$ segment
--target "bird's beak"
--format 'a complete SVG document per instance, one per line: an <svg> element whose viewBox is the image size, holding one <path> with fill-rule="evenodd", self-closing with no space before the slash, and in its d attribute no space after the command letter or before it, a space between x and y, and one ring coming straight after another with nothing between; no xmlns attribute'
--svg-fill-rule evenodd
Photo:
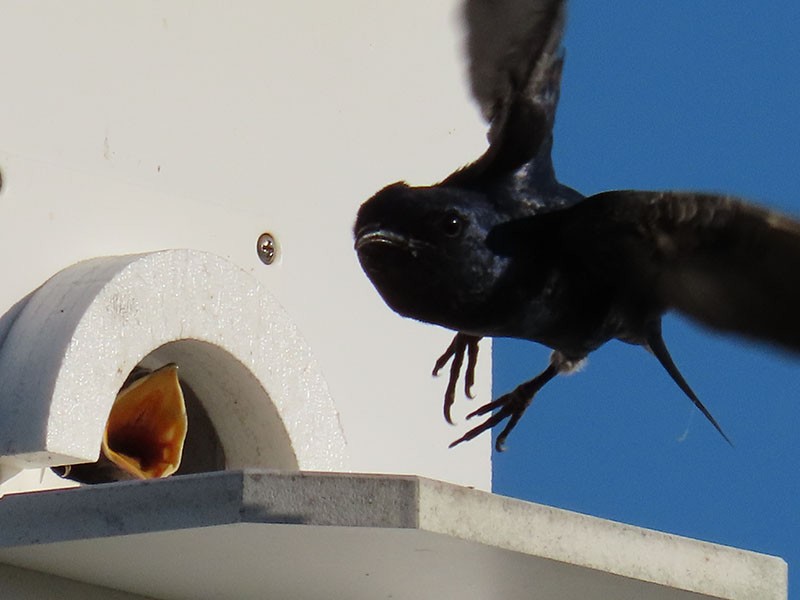
<svg viewBox="0 0 800 600"><path fill-rule="evenodd" d="M382 229L365 227L357 232L355 243L355 249L358 251L367 246L372 245L383 245L403 247L408 245L408 240L402 236L393 232Z"/></svg>
<svg viewBox="0 0 800 600"><path fill-rule="evenodd" d="M103 436L102 445L102 454L120 469L134 478L145 479L166 477L174 473L180 465L187 428L186 406L177 373L177 365L169 364L137 380L121 391L116 398L110 413Z"/></svg>

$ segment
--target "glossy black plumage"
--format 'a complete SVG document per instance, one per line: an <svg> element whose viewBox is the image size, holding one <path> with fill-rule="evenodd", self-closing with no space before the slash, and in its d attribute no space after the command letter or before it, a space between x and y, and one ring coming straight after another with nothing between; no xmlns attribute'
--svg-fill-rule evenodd
<svg viewBox="0 0 800 600"><path fill-rule="evenodd" d="M564 57L560 45L564 22L565 1L469 0L464 5L472 91L490 125L488 151L435 186L414 188L398 182L382 190L361 206L355 226L356 248L363 268L388 305L402 315L448 327L459 333L435 366L436 373L452 360L444 413L448 420L464 358L468 358L465 386L468 395L481 336L515 337L543 343L554 350L549 367L534 379L472 413L476 416L498 411L454 443L468 440L508 418L497 442L499 449L537 391L551 378L572 369L591 352L613 338L640 345L652 352L679 386L722 434L722 430L674 366L661 335L661 316L675 309L710 327L800 351L800 283L800 223L729 197L695 193L630 191L607 192L587 198L556 180L549 153Z"/></svg>

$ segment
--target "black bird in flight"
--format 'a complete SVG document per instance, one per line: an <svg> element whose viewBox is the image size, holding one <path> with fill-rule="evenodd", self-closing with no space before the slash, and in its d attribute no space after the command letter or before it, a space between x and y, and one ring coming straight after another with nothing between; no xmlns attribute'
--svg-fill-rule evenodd
<svg viewBox="0 0 800 600"><path fill-rule="evenodd" d="M355 226L355 247L363 269L387 304L399 314L457 331L454 341L435 364L434 375L452 360L443 413L448 421L466 356L465 393L470 397L480 338L487 336L519 338L538 342L553 349L548 367L534 378L470 414L468 418L496 412L450 445L467 441L508 419L495 444L499 451L537 392L556 375L573 370L589 353L615 338L650 350L680 388L727 441L724 432L681 375L670 356L661 334L662 314L674 309L709 327L800 352L800 222L731 197L691 192L609 191L586 198L556 180L551 160L552 132L564 59L561 41L565 18L565 0L467 0L464 5L471 90L489 124L489 147L481 157L430 187L411 187L401 181L385 187L360 207Z"/></svg>

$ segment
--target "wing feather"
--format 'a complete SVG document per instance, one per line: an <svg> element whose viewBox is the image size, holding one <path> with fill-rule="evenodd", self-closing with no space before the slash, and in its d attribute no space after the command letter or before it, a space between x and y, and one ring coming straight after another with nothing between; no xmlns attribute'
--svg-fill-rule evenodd
<svg viewBox="0 0 800 600"><path fill-rule="evenodd" d="M629 275L633 281L651 285L657 301L668 309L675 309L712 328L776 344L800 353L800 222L779 213L727 196L694 193L625 191L605 193L587 200L586 207L596 202L606 204L604 220L613 226L613 235L619 238L606 240L612 245L634 244L622 250L633 253L634 258L625 263L635 271Z"/></svg>
<svg viewBox="0 0 800 600"><path fill-rule="evenodd" d="M523 179L533 179L532 185L543 187L556 185L550 157L552 131L559 95L563 56L561 45L565 20L566 0L467 0L464 5L470 82L473 95L490 125L488 136L490 147L480 159L449 176L443 183L447 185L465 185L479 181L511 177L530 162L537 163L523 174Z"/></svg>

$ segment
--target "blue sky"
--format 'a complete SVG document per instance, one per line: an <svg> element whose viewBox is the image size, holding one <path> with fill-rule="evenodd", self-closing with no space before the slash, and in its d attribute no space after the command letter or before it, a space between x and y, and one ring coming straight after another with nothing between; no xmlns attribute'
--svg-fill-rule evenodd
<svg viewBox="0 0 800 600"><path fill-rule="evenodd" d="M613 341L592 355L583 372L551 382L535 401L509 439L507 452L494 457L494 488L501 493L629 523L781 556L789 562L791 595L800 591L800 358L710 332L679 317L669 315L664 324L664 337L679 368L734 442L732 449L684 396L652 357L642 349ZM792 0L768 1L764 3L674 0L663 2L573 0L566 37L567 59L557 120L554 159L559 179L587 194L619 188L704 190L731 193L800 217L800 3ZM503 340L494 345L494 394L505 392L544 368L550 351L533 343Z"/></svg>

